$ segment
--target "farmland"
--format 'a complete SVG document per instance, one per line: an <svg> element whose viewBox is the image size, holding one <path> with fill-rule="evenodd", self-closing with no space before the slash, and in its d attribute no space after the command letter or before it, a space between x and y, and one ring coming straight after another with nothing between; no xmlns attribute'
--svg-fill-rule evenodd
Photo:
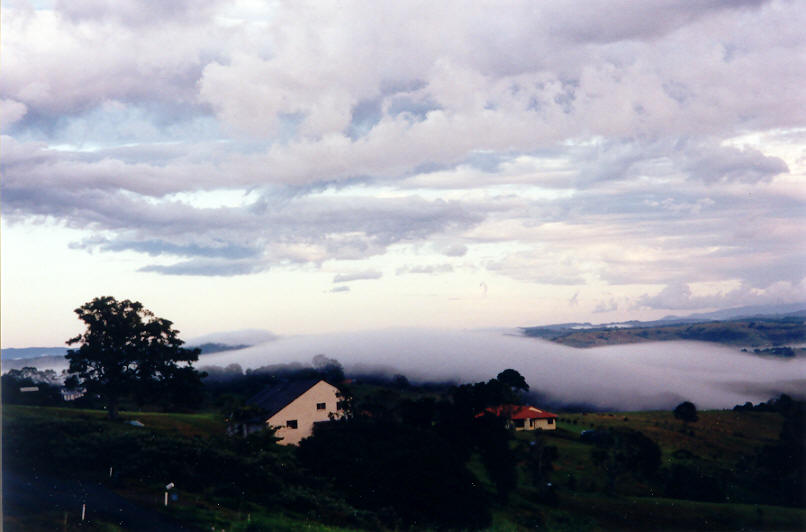
<svg viewBox="0 0 806 532"><path fill-rule="evenodd" d="M682 422L667 411L559 413L558 430L538 435L539 445L556 448L556 456L542 485L533 482L527 457L535 442L535 433L517 432L509 445L517 459L517 483L507 499L496 498L496 483L475 453L467 465L491 500L491 530L527 530L539 526L548 530L663 529L798 529L806 526L806 509L781 506L752 481L758 476L752 465L760 449L777 444L785 419L778 412L726 411L701 411L697 422ZM189 414L122 411L123 422L109 422L99 410L7 405L4 409L4 474L12 480L29 477L47 479L56 487L83 489L91 499L129 504L144 518L159 519L164 528L247 530L322 530L391 528L373 512L353 507L336 487L318 479L294 457L295 449L272 447L270 439L260 443L236 441L224 437L225 417L215 412ZM90 508L90 520L81 525L79 500L59 500L48 493L38 493L38 512L31 511L30 502L4 497L5 530L101 530L138 529L136 520L117 519L115 509ZM658 445L662 457L659 469L647 477L625 470L611 477L596 456L596 445L584 440L583 431L638 430ZM355 387L362 400L393 412L406 401L439 397L438 391L408 387L404 390L376 384ZM708 488L681 494L674 484L681 478ZM176 482L176 499L163 506L164 483ZM270 481L247 477L256 469L269 474ZM244 476L242 485L233 484L233 472ZM143 427L126 424L133 419L142 422ZM115 469L111 479L108 469L114 462Z"/></svg>

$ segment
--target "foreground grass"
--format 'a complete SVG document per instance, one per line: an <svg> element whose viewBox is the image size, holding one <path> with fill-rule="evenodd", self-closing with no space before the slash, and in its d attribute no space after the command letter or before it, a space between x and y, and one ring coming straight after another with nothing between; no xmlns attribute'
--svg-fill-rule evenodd
<svg viewBox="0 0 806 532"><path fill-rule="evenodd" d="M562 506L570 512L584 514L596 520L603 528L615 530L802 530L806 528L806 511L801 509L762 505L727 503L708 503L675 499L636 497L604 497L600 495L582 494L566 494L561 501Z"/></svg>
<svg viewBox="0 0 806 532"><path fill-rule="evenodd" d="M578 435L586 429L623 427L639 430L657 442L663 450L663 465L695 462L707 470L730 471L740 459L754 455L757 448L777 441L783 419L776 413L711 411L700 413L700 421L684 424L667 412L561 414L558 430L543 433L546 443L558 447L559 454L550 477L557 495L556 501L547 502L531 484L525 472L521 470L519 484L506 503L497 503L493 508L493 530L514 531L539 529L560 531L633 530L806 530L806 510L767 505L738 503L729 489L730 501L716 503L664 498L647 494L658 486L633 479L621 479L617 487L622 495L605 495L602 471L592 462L591 453L593 446L580 440ZM267 509L253 503L212 496L201 486L179 492L179 499L163 508L161 486L135 483L115 486L115 492L151 510L163 512L191 528L251 532L265 530L341 531L347 529L327 525L328 519L317 512L307 516L286 508ZM216 413L186 414L143 412L121 412L124 420L138 420L145 425L140 428L118 422L108 422L104 411L8 405L3 408L4 421L27 420L46 422L56 419L77 424L102 425L109 431L159 433L205 438L222 435L225 427L224 419ZM94 530L114 532L120 529L113 523L90 521L80 525L77 515L69 515L66 528L62 512L22 515L6 512L3 521L6 530ZM495 489L475 456L469 467L490 493ZM517 434L515 445L526 445L535 435L521 432Z"/></svg>
<svg viewBox="0 0 806 532"><path fill-rule="evenodd" d="M120 411L120 422L108 422L113 426L129 421L140 421L145 429L191 437L195 436L208 437L224 434L226 426L224 418L221 414L213 412L188 414L178 413L144 412ZM9 421L23 418L33 420L46 420L56 418L78 422L91 420L97 422L108 421L107 412L100 410L81 409L62 407L45 407L14 405L3 405L3 417Z"/></svg>

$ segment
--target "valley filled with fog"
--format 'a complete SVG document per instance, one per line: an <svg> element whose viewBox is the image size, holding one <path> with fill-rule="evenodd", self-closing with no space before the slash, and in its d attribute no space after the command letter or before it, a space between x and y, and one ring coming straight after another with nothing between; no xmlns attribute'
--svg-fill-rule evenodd
<svg viewBox="0 0 806 532"><path fill-rule="evenodd" d="M742 353L737 348L699 342L663 342L576 349L537 339L521 337L517 330L442 330L405 328L361 332L282 337L245 349L202 355L196 366L225 366L236 363L245 370L273 364L294 363L309 364L315 355L322 354L341 361L347 374L382 372L390 375L399 373L414 381L443 381L472 382L489 379L505 368L513 368L523 374L533 391L555 405L571 405L623 410L660 409L673 407L682 400L694 401L700 408L729 408L747 401L761 402L781 393L797 394L806 380L806 358L785 359Z"/></svg>

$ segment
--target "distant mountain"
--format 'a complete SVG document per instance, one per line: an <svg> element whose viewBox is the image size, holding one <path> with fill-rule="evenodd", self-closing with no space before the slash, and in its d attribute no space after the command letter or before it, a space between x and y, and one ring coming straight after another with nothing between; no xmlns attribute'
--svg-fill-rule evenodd
<svg viewBox="0 0 806 532"><path fill-rule="evenodd" d="M795 350L770 349L785 346L799 346L806 342L806 312L801 305L793 305L791 311L777 307L773 309L766 307L744 307L711 313L697 314L686 317L670 317L649 322L636 321L595 325L585 324L562 324L520 328L524 335L541 338L574 347L590 347L606 345L682 340L712 342L748 348L765 348L753 349L754 353L778 356L782 353L801 353L803 349ZM717 319L712 316L738 316L733 319ZM776 312L770 315L758 315L758 312Z"/></svg>
<svg viewBox="0 0 806 532"><path fill-rule="evenodd" d="M206 344L214 344L228 346L251 346L275 340L279 337L270 331L262 329L244 329L242 330L216 332L193 338L187 341L188 347L199 347Z"/></svg>
<svg viewBox="0 0 806 532"><path fill-rule="evenodd" d="M218 343L212 343L208 342L203 344L192 346L193 347L200 349L202 354L210 354L219 352L236 350L248 348L252 346L247 344L230 345Z"/></svg>
<svg viewBox="0 0 806 532"><path fill-rule="evenodd" d="M705 313L697 313L688 315L684 317L670 316L663 318L659 321L703 320L720 320L744 318L759 317L788 316L797 316L806 317L806 302L799 303L768 305L742 306Z"/></svg>
<svg viewBox="0 0 806 532"><path fill-rule="evenodd" d="M37 356L29 358L7 359L4 358L2 362L2 372L5 373L13 369L21 369L24 367L34 367L40 370L53 369L57 372L67 368L68 364L66 358L62 355L50 356L47 355L43 356ZM4 348L3 353L6 353Z"/></svg>
<svg viewBox="0 0 806 532"><path fill-rule="evenodd" d="M64 356L67 352L68 349L63 347L29 347L25 348L2 348L0 355L4 361L20 359L26 359L47 356Z"/></svg>

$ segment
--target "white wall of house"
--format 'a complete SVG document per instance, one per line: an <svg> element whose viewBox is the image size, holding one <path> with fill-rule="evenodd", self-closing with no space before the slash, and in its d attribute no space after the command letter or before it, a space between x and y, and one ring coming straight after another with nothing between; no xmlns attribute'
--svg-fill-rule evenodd
<svg viewBox="0 0 806 532"><path fill-rule="evenodd" d="M552 418L546 418L542 419L528 419L510 420L510 424L514 427L516 431L550 430L556 430L556 419Z"/></svg>
<svg viewBox="0 0 806 532"><path fill-rule="evenodd" d="M556 419L552 418L546 419L532 419L533 425L532 424L533 429L531 430L536 430L540 429L545 430L556 430Z"/></svg>
<svg viewBox="0 0 806 532"><path fill-rule="evenodd" d="M338 389L324 381L320 381L266 421L269 426L278 427L276 435L281 438L279 444L296 445L304 438L312 435L314 423L331 419L331 414L336 418L341 417L342 413L337 406L339 400L337 396Z"/></svg>

